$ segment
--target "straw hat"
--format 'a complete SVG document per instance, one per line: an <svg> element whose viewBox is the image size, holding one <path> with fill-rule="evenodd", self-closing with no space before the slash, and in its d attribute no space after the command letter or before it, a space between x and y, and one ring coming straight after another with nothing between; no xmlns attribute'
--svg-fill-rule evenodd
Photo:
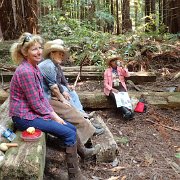
<svg viewBox="0 0 180 180"><path fill-rule="evenodd" d="M107 57L107 61L106 62L108 66L110 66L110 62L113 61L117 60L121 60L123 59L119 56L117 55L111 55Z"/></svg>
<svg viewBox="0 0 180 180"><path fill-rule="evenodd" d="M49 57L50 53L54 51L59 51L64 53L64 57L63 60L66 60L69 56L69 52L68 54L69 49L63 46L64 44L64 43L61 39L57 39L55 40L46 42L44 46L43 55L43 56L45 59Z"/></svg>

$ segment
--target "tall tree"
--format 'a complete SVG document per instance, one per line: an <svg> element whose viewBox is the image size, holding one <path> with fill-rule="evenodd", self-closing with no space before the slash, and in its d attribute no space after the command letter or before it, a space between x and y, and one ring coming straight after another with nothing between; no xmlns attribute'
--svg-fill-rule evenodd
<svg viewBox="0 0 180 180"><path fill-rule="evenodd" d="M145 0L145 13L146 19L145 17L146 28L146 32L150 31L154 31L156 29L155 22L155 0Z"/></svg>
<svg viewBox="0 0 180 180"><path fill-rule="evenodd" d="M122 32L127 32L132 30L132 22L130 16L130 0L122 0Z"/></svg>
<svg viewBox="0 0 180 180"><path fill-rule="evenodd" d="M168 16L169 14L168 21L169 19L167 26L168 24L169 30L169 32L172 33L176 33L180 32L180 1L178 0L169 0L169 11Z"/></svg>
<svg viewBox="0 0 180 180"><path fill-rule="evenodd" d="M119 13L119 2L120 1L116 0L116 19L117 31L117 35L121 34L120 33L120 26Z"/></svg>
<svg viewBox="0 0 180 180"><path fill-rule="evenodd" d="M38 0L10 0L6 1L4 0L2 3L1 11L0 16L0 23L3 24L2 29L3 36L5 40L14 39L18 38L21 33L26 31L32 33L36 33L38 30Z"/></svg>

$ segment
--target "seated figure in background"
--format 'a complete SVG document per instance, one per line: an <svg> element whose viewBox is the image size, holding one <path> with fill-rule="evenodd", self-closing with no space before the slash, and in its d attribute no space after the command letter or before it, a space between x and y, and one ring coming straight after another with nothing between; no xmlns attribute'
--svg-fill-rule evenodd
<svg viewBox="0 0 180 180"><path fill-rule="evenodd" d="M112 99L116 105L117 108L120 113L122 113L123 117L125 120L129 120L133 118L134 114L132 111L132 107L130 99L127 92L127 88L125 82L125 77L127 77L129 76L128 69L124 68L122 64L123 63L121 58L114 55L108 58L107 57L107 62L108 68L105 70L104 75L104 91L105 95Z"/></svg>

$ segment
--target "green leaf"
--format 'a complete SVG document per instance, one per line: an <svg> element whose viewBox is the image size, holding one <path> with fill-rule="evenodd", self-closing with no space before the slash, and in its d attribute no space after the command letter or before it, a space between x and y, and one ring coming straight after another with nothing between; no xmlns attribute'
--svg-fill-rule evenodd
<svg viewBox="0 0 180 180"><path fill-rule="evenodd" d="M176 153L175 156L176 158L180 158L180 152L178 153Z"/></svg>

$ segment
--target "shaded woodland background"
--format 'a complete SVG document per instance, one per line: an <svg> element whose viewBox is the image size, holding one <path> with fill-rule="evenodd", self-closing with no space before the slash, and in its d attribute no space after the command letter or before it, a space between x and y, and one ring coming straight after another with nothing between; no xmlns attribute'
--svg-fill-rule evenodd
<svg viewBox="0 0 180 180"><path fill-rule="evenodd" d="M122 34L134 30L138 30L138 26L144 26L144 31L160 31L172 33L178 33L180 30L180 1L176 0L146 0L142 1L138 0L13 0L9 1L1 0L0 6L1 10L0 18L1 30L1 36L3 36L4 40L14 39L18 37L22 32L27 31L32 33L36 33L42 30L39 25L41 19L48 14L52 14L55 10L59 11L59 15L64 18L71 19L81 22L81 24L93 26L91 28L97 31L109 32L117 34Z"/></svg>
<svg viewBox="0 0 180 180"><path fill-rule="evenodd" d="M62 38L70 48L72 61L78 64L85 60L85 65L97 65L104 66L105 53L110 51L114 54L119 54L126 60L136 60L140 62L152 59L152 54L161 54L167 51L175 52L175 56L179 47L180 29L180 0L114 0L8 0L10 1L2 0L0 2L0 37L1 41L12 40L16 39L20 36L22 32L38 33L42 35L46 41L57 38Z"/></svg>

